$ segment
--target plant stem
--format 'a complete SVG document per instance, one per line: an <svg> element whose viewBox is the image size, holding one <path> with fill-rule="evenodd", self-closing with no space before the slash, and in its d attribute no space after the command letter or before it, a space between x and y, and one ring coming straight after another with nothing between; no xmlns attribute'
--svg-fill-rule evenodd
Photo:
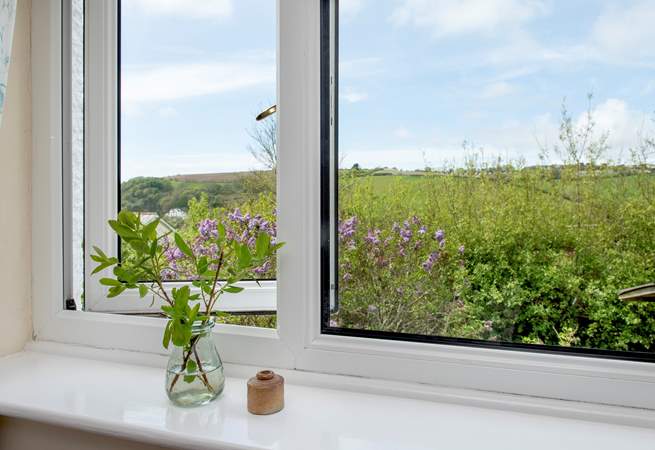
<svg viewBox="0 0 655 450"><path fill-rule="evenodd" d="M205 372L202 365L201 360L197 352L195 345L193 348L194 357L195 356L198 368L201 374L201 376L205 385L211 393L215 393L213 388L209 383L209 381Z"/></svg>

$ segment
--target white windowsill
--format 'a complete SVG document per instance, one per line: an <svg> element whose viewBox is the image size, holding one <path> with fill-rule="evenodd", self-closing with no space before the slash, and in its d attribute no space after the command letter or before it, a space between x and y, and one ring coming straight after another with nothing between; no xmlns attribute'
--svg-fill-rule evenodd
<svg viewBox="0 0 655 450"><path fill-rule="evenodd" d="M206 449L327 449L423 450L435 448L462 449L549 449L558 448L595 449L651 449L655 440L655 415L650 411L456 390L430 388L414 385L289 371L282 373L287 377L285 410L273 416L253 416L246 412L246 374L254 373L255 368L228 366L226 388L220 398L208 406L192 409L180 409L170 405L163 391L163 369L163 358L152 356L143 360L151 366L125 363L140 358L137 354L128 356L109 351L82 350L67 346L30 344L27 351L0 359L0 415L19 417L146 442L175 447ZM390 395L374 394L383 391Z"/></svg>

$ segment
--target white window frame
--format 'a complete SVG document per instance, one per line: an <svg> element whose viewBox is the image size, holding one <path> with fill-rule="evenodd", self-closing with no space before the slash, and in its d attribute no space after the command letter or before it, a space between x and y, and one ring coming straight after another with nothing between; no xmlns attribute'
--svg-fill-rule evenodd
<svg viewBox="0 0 655 450"><path fill-rule="evenodd" d="M118 247L118 238L107 225L107 221L118 216L118 146L118 51L117 46L118 0L88 1L85 8L85 110L85 223L85 241L87 249L97 246L113 254ZM110 268L92 276L92 272L96 264L91 260L88 251L85 257L85 310L95 312L126 313L159 313L162 299L142 298L135 292L126 291L108 302L107 297L109 288L98 283L99 278L111 275ZM237 284L246 289L238 296L224 296L216 309L227 312L240 313L274 313L276 309L275 281L244 281ZM166 287L170 289L187 283L167 283Z"/></svg>
<svg viewBox="0 0 655 450"><path fill-rule="evenodd" d="M578 356L324 335L320 326L320 135L320 0L277 0L277 68L279 164L278 169L278 238L287 243L278 256L277 302L278 330L218 324L214 334L225 362L383 379L651 409L655 409L655 366L649 363ZM62 212L61 3L53 0L34 0L32 11L33 141L33 224L32 235L34 340L161 354L163 319L63 310ZM106 217L97 216L87 207L87 227L91 220L105 221ZM106 114L87 104L87 114ZM106 180L99 173L94 183L101 187ZM109 145L111 136L97 142L98 146ZM90 72L88 77L103 77ZM112 204L111 193L105 199ZM101 3L106 0L86 0Z"/></svg>

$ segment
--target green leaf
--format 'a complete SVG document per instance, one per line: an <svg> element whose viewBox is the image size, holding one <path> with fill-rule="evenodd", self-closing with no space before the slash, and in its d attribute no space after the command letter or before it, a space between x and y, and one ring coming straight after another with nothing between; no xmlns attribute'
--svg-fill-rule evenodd
<svg viewBox="0 0 655 450"><path fill-rule="evenodd" d="M138 239L134 239L132 240L128 240L129 245L136 251L138 255L148 254L149 252L149 248L147 244L143 241Z"/></svg>
<svg viewBox="0 0 655 450"><path fill-rule="evenodd" d="M198 275L202 275L207 271L208 267L208 260L206 256L203 256L198 259L196 266Z"/></svg>
<svg viewBox="0 0 655 450"><path fill-rule="evenodd" d="M142 235L148 239L152 240L156 240L157 236L157 228L160 222L160 221L159 217L157 219L144 226L143 230L142 231Z"/></svg>
<svg viewBox="0 0 655 450"><path fill-rule="evenodd" d="M261 258L265 256L269 250L270 246L270 236L266 233L260 232L257 237L255 247L257 257Z"/></svg>
<svg viewBox="0 0 655 450"><path fill-rule="evenodd" d="M115 279L111 278L102 278L99 280L100 284L107 286L122 286L122 283L119 281Z"/></svg>
<svg viewBox="0 0 655 450"><path fill-rule="evenodd" d="M194 256L193 253L191 249L188 245L178 233L175 233L174 238L176 244L182 253L191 258L195 257Z"/></svg>
<svg viewBox="0 0 655 450"><path fill-rule="evenodd" d="M245 289L243 287L233 286L226 286L222 289L224 292L231 293L239 293Z"/></svg>
<svg viewBox="0 0 655 450"><path fill-rule="evenodd" d="M192 333L192 329L191 324L183 323L181 319L176 319L173 321L172 332L172 340L174 345L179 347L183 347L187 345L191 338Z"/></svg>
<svg viewBox="0 0 655 450"><path fill-rule="evenodd" d="M196 361L192 360L194 359L189 359L187 362L186 368L186 372L189 374L193 374L197 372L198 367Z"/></svg>
<svg viewBox="0 0 655 450"><path fill-rule="evenodd" d="M171 340L172 330L172 325L173 321L169 320L166 325L164 332L163 339L163 347L167 349L168 349Z"/></svg>
<svg viewBox="0 0 655 450"><path fill-rule="evenodd" d="M93 275L107 268L112 266L115 263L111 262L104 262L96 267L92 272L91 274Z"/></svg>
<svg viewBox="0 0 655 450"><path fill-rule="evenodd" d="M114 220L110 220L109 223L110 227L123 239L133 239L138 238L137 233L125 225L119 222Z"/></svg>
<svg viewBox="0 0 655 450"><path fill-rule="evenodd" d="M121 286L114 286L109 289L108 293L107 298L112 298L117 296L127 289L128 288L124 285L119 285Z"/></svg>
<svg viewBox="0 0 655 450"><path fill-rule="evenodd" d="M188 383L192 383L195 380L196 376L194 375L187 375L183 377L184 382Z"/></svg>
<svg viewBox="0 0 655 450"><path fill-rule="evenodd" d="M239 268L245 268L249 267L252 261L252 256L248 247L246 244L241 245L236 242L237 248L237 260Z"/></svg>
<svg viewBox="0 0 655 450"><path fill-rule="evenodd" d="M133 228L139 221L139 220L136 215L132 212L128 210L121 210L118 215L118 221L126 225L131 228Z"/></svg>
<svg viewBox="0 0 655 450"><path fill-rule="evenodd" d="M148 293L149 289L148 286L144 285L145 284L141 284L138 286L140 298L144 298Z"/></svg>
<svg viewBox="0 0 655 450"><path fill-rule="evenodd" d="M108 258L107 257L107 256L99 247L95 246L93 246L93 249L97 254L98 255L104 259Z"/></svg>

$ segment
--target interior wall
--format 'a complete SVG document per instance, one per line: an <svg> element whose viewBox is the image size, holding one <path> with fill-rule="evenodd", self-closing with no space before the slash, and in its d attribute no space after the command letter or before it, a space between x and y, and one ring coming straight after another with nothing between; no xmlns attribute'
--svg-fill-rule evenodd
<svg viewBox="0 0 655 450"><path fill-rule="evenodd" d="M66 450L167 450L163 447L129 441L121 438L108 436L46 424L34 422L28 420L0 417L0 450L31 449Z"/></svg>
<svg viewBox="0 0 655 450"><path fill-rule="evenodd" d="M30 34L31 0L17 0L17 9L13 42L3 117L0 126L0 241L0 302L2 313L0 317L0 356L21 350L31 335L31 197L31 75Z"/></svg>

